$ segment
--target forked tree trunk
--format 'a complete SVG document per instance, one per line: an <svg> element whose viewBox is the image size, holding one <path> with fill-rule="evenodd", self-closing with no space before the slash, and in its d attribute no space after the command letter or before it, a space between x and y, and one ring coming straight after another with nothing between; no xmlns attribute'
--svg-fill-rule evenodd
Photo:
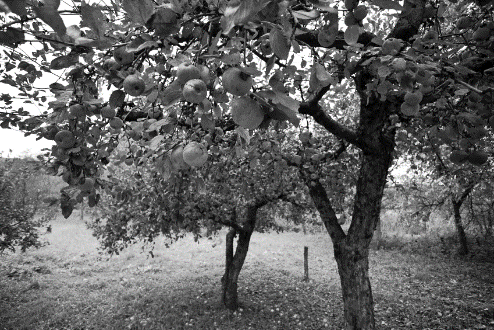
<svg viewBox="0 0 494 330"><path fill-rule="evenodd" d="M221 280L222 284L222 302L229 310L235 310L239 307L238 298L238 281L239 275L246 258L248 252L251 236L254 230L257 217L257 211L265 203L258 203L248 207L247 210L246 220L241 230L238 231L233 228L226 234L226 256L225 271ZM234 254L234 237L238 234L237 246Z"/></svg>
<svg viewBox="0 0 494 330"><path fill-rule="evenodd" d="M352 222L347 234L342 230L327 194L320 182L310 180L308 176L304 178L309 188L310 194L320 214L324 224L333 242L335 258L337 262L342 289L342 293L344 305L345 329L352 330L375 330L374 306L369 274L369 249L373 234L378 223L381 206L381 201L388 171L391 161L391 149L387 149L380 155L363 155L355 198Z"/></svg>

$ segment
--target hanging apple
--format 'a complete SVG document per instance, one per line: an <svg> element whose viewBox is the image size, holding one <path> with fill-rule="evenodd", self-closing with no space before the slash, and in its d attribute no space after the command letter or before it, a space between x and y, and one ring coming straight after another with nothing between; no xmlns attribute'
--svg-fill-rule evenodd
<svg viewBox="0 0 494 330"><path fill-rule="evenodd" d="M239 96L243 96L247 94L251 89L253 84L253 80L251 76L240 69L236 67L233 67L228 69L223 73L222 77L222 81L224 89L231 94Z"/></svg>
<svg viewBox="0 0 494 330"><path fill-rule="evenodd" d="M143 80L136 75L129 75L124 79L123 84L124 91L128 94L132 96L139 96L144 92L145 88L145 84L144 80Z"/></svg>
<svg viewBox="0 0 494 330"><path fill-rule="evenodd" d="M183 95L185 100L192 103L201 103L206 97L207 92L207 88L206 84L203 80L199 79L191 79L184 85L183 90Z"/></svg>
<svg viewBox="0 0 494 330"><path fill-rule="evenodd" d="M184 162L191 166L195 167L199 167L205 164L208 158L208 153L206 147L202 144L198 142L193 141L186 145L183 150L183 158Z"/></svg>
<svg viewBox="0 0 494 330"><path fill-rule="evenodd" d="M249 129L254 129L260 126L264 119L264 112L256 101L251 98L247 96L243 97L232 99L231 106L231 110L233 121L238 125L244 128Z"/></svg>

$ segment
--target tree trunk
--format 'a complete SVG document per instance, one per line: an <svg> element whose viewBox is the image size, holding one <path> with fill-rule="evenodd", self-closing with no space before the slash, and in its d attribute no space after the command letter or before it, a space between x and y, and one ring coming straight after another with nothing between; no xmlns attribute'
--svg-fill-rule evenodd
<svg viewBox="0 0 494 330"><path fill-rule="evenodd" d="M461 217L460 209L462 203L455 202L453 203L454 215L454 221L457 232L458 237L460 246L459 247L458 253L461 255L467 255L469 251L468 247L468 243Z"/></svg>
<svg viewBox="0 0 494 330"><path fill-rule="evenodd" d="M383 193L389 167L391 163L391 148L386 148L381 155L362 155L362 160L357 187L352 220L349 230L346 236L339 223L333 208L325 190L319 181L311 180L309 176L301 174L307 184L312 199L333 242L335 258L338 264L338 268L342 289L346 329L359 330L375 329L374 308L371 287L369 277L369 268L368 253L374 230L378 224Z"/></svg>
<svg viewBox="0 0 494 330"><path fill-rule="evenodd" d="M226 234L226 256L225 271L221 280L222 284L222 302L229 310L235 310L239 307L238 298L238 281L239 275L246 258L248 252L251 236L254 230L257 217L257 210L266 203L255 203L247 208L247 218L241 230L238 231L233 228ZM235 235L238 234L237 247L236 245L235 254L233 244Z"/></svg>
<svg viewBox="0 0 494 330"><path fill-rule="evenodd" d="M377 223L374 240L376 245L376 249L379 250L383 244L382 240L383 240L382 226L382 222L380 218Z"/></svg>
<svg viewBox="0 0 494 330"><path fill-rule="evenodd" d="M463 192L459 199L455 200L454 197L452 201L453 206L454 216L454 221L457 232L458 237L460 246L458 251L460 255L465 255L469 253L468 243L461 217L461 206L473 189L476 184L473 183L467 187Z"/></svg>
<svg viewBox="0 0 494 330"><path fill-rule="evenodd" d="M346 329L357 329L361 330L368 329L375 329L374 308L373 298L369 276L368 253L369 249L364 246L349 246L343 243L341 244L336 244L334 253L338 265L338 269L342 288L342 294L344 305L344 316L346 325Z"/></svg>

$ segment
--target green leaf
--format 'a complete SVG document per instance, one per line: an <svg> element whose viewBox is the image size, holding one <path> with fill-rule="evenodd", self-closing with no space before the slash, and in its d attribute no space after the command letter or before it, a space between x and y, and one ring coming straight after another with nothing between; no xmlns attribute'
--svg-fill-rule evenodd
<svg viewBox="0 0 494 330"><path fill-rule="evenodd" d="M161 97L161 101L165 107L170 106L174 104L180 100L183 94L182 93L182 88L180 84L177 80L174 80L169 86L164 89L160 96Z"/></svg>
<svg viewBox="0 0 494 330"><path fill-rule="evenodd" d="M250 142L250 136L248 130L242 127L239 126L235 129L239 137L244 140L244 141L247 146Z"/></svg>
<svg viewBox="0 0 494 330"><path fill-rule="evenodd" d="M127 13L133 22L144 26L152 16L154 12L154 5L152 0L123 0L122 3L123 8Z"/></svg>
<svg viewBox="0 0 494 330"><path fill-rule="evenodd" d="M0 44L5 45L10 47L14 47L15 45L24 41L25 40L24 33L24 32L14 28L9 27L4 31L0 31Z"/></svg>
<svg viewBox="0 0 494 330"><path fill-rule="evenodd" d="M288 39L285 35L281 30L277 28L273 28L270 33L269 38L271 47L275 55L279 58L283 60L287 60L291 45Z"/></svg>
<svg viewBox="0 0 494 330"><path fill-rule="evenodd" d="M244 24L248 22L271 1L269 0L247 0L243 1L231 1L224 11L224 15L221 19L221 25L224 33L228 34L234 26Z"/></svg>
<svg viewBox="0 0 494 330"><path fill-rule="evenodd" d="M345 30L344 37L345 42L349 45L353 45L352 46L357 44L360 33L360 27L357 25L351 25Z"/></svg>
<svg viewBox="0 0 494 330"><path fill-rule="evenodd" d="M20 16L24 16L28 14L27 10L26 9L26 4L27 4L25 0L4 0L2 1L6 6L7 4L8 9L14 13Z"/></svg>
<svg viewBox="0 0 494 330"><path fill-rule="evenodd" d="M45 0L41 1L34 1L38 5L33 5L32 7L38 18L48 25L62 38L66 33L66 27L62 18L58 12L59 4L60 6L60 0Z"/></svg>
<svg viewBox="0 0 494 330"><path fill-rule="evenodd" d="M315 63L314 65L316 77L317 79L320 83L322 87L329 85L333 81L333 77L327 72L325 67L319 63Z"/></svg>
<svg viewBox="0 0 494 330"><path fill-rule="evenodd" d="M106 39L105 34L109 27L109 26L106 20L106 16L102 12L100 7L96 5L90 5L84 1L81 5L81 16L82 20L81 22L81 26L87 27L91 29L99 39Z"/></svg>
<svg viewBox="0 0 494 330"><path fill-rule="evenodd" d="M157 150L161 143L164 139L164 137L163 135L159 135L157 136L156 136L151 140L149 145L149 149L155 151Z"/></svg>
<svg viewBox="0 0 494 330"><path fill-rule="evenodd" d="M59 70L71 67L71 66L76 64L79 63L79 55L68 55L64 56L61 56L54 59L50 64L50 69L55 70Z"/></svg>
<svg viewBox="0 0 494 330"><path fill-rule="evenodd" d="M200 118L201 120L201 126L203 130L207 131L214 130L215 126L215 123L210 114L202 114Z"/></svg>

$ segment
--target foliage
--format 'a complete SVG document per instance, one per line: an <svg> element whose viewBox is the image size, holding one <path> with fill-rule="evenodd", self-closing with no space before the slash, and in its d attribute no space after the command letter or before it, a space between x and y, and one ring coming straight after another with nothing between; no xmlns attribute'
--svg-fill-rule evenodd
<svg viewBox="0 0 494 330"><path fill-rule="evenodd" d="M0 158L0 165L0 252L7 250L15 251L17 247L24 251L31 247L39 247L43 244L40 239L40 230L46 223L49 219L46 215L50 214L49 210L43 207L42 199L46 193L46 188L35 184L40 171L40 165L38 161L26 159L18 159Z"/></svg>

